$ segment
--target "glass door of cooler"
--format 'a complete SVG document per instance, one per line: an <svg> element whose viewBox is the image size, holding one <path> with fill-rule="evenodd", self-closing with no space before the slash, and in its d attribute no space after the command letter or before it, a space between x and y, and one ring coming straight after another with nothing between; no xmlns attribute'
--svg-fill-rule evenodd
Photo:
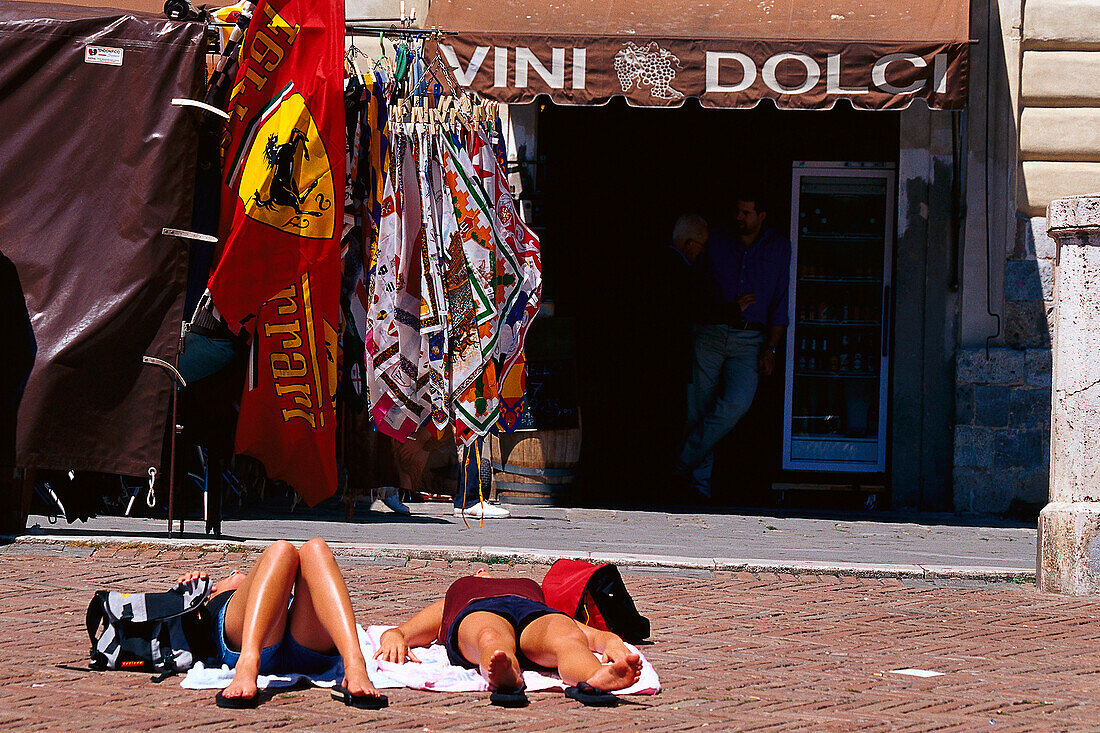
<svg viewBox="0 0 1100 733"><path fill-rule="evenodd" d="M787 334L783 467L789 470L861 472L885 472L894 197L894 172L888 164L795 162L793 171L790 324Z"/></svg>

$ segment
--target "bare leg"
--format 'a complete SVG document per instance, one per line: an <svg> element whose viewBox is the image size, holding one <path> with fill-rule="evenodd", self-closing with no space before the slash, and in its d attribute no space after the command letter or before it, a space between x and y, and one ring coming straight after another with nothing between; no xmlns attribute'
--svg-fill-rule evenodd
<svg viewBox="0 0 1100 733"><path fill-rule="evenodd" d="M553 614L538 618L524 629L520 638L520 649L535 664L556 669L564 682L571 686L584 681L599 689L608 691L626 688L635 683L640 676L641 664L638 655L631 655L624 660L606 665L601 665L590 649L585 635L573 620L561 614Z"/></svg>
<svg viewBox="0 0 1100 733"><path fill-rule="evenodd" d="M419 491L422 487L423 476L430 453L426 448L424 442L417 439L418 433L404 443L393 440L395 460L399 479L399 484L402 489L411 492Z"/></svg>
<svg viewBox="0 0 1100 733"><path fill-rule="evenodd" d="M227 604L225 611L225 633L231 647L240 648L240 657L235 667L233 680L222 694L228 698L238 697L251 698L257 693L256 680L258 675L261 649L278 643L282 639L286 626L288 601L298 570L299 563L297 550L288 541L278 541L265 550L255 566Z"/></svg>
<svg viewBox="0 0 1100 733"><path fill-rule="evenodd" d="M523 684L522 675L516 655L516 640L514 630L508 621L492 612L476 611L464 617L460 622L457 635L459 651L467 661L478 664L481 672L492 689L506 691L520 689Z"/></svg>
<svg viewBox="0 0 1100 733"><path fill-rule="evenodd" d="M330 549L322 539L316 538L304 544L299 550L300 566L294 601L290 614L289 629L294 640L305 648L328 654L338 651L343 661L345 673L343 685L352 695L378 695L377 691L370 682L359 643L354 615L346 585Z"/></svg>

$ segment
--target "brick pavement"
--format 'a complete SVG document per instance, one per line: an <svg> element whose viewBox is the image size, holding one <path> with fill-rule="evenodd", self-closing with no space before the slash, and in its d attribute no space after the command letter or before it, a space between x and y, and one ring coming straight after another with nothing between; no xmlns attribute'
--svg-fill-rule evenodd
<svg viewBox="0 0 1100 733"><path fill-rule="evenodd" d="M1029 585L905 581L825 575L792 575L650 570L627 573L627 584L656 631L645 651L662 676L665 691L613 711L581 708L557 694L534 694L530 708L511 712L488 706L486 694L449 694L390 690L391 707L382 713L344 709L317 689L283 693L254 711L229 712L214 707L211 693L182 690L175 679L153 685L149 674L85 672L87 649L82 616L92 592L102 587L158 590L180 569L198 565L216 572L250 562L250 555L169 550L138 544L127 547L52 547L18 543L0 547L0 654L5 666L0 675L0 725L6 730L261 728L332 730L364 725L385 730L684 730L696 728L762 730L1093 730L1100 728L1099 599L1075 599L1039 594ZM372 623L420 606L441 594L452 577L472 570L477 564L340 557L360 620ZM920 679L887 673L908 666L945 672L943 677ZM491 568L541 579L543 565Z"/></svg>

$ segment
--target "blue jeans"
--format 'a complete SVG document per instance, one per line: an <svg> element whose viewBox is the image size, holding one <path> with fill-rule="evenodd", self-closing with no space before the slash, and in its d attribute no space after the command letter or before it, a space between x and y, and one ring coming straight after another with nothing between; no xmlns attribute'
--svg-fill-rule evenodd
<svg viewBox="0 0 1100 733"><path fill-rule="evenodd" d="M764 334L754 331L741 330L720 324L696 325L695 332L693 378L688 397L688 418L689 432L677 463L677 471L690 473L691 486L706 496L710 496L714 446L733 429L751 405L758 383L758 361Z"/></svg>

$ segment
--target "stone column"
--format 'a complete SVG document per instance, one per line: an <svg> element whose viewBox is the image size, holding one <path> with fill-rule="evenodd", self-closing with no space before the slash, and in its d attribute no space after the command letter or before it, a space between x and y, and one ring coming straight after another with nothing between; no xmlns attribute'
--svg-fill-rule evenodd
<svg viewBox="0 0 1100 733"><path fill-rule="evenodd" d="M1048 208L1048 230L1059 246L1055 275L1055 300L1053 330L1053 404L1052 411L1049 503L1039 516L1037 572L1038 586L1041 591L1078 595L1100 595L1100 194L1054 200Z"/></svg>

